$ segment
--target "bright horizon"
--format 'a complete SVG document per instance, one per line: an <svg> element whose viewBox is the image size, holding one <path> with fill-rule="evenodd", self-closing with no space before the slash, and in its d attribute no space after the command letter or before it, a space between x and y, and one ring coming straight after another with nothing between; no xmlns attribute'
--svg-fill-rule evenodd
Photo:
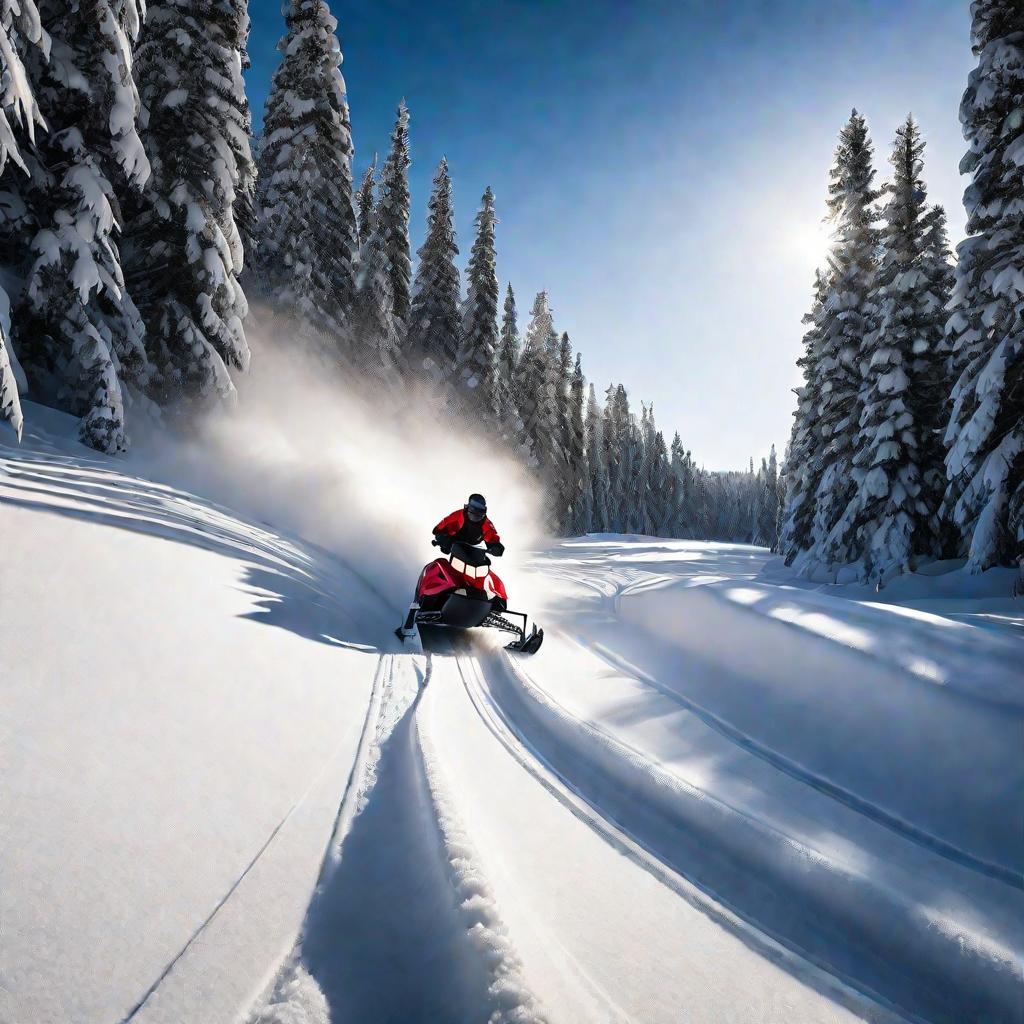
<svg viewBox="0 0 1024 1024"><path fill-rule="evenodd" d="M869 118L880 181L889 176L887 158L896 126L912 111L927 140L925 175L932 201L946 205L953 245L963 237L958 103L971 65L966 5L959 0L911 0L898 6L869 0L821 5L785 0L767 17L749 0L720 11L707 4L642 1L626 15L616 3L500 2L481 12L464 3L349 5L336 0L330 7L337 18L352 117L356 183L375 152L386 152L395 106L404 95L411 110L413 248L422 241L429 184L437 159L446 154L453 176L462 262L468 253L479 196L491 184L498 204L498 278L513 282L523 327L535 291L549 291L559 330L568 330L589 378L601 391L612 381L626 385L634 409L653 400L658 424L668 437L677 429L699 463L710 469L742 469L788 441L804 311L828 240L821 221L836 135L854 106ZM251 3L249 97L259 123L284 23L275 1Z"/></svg>

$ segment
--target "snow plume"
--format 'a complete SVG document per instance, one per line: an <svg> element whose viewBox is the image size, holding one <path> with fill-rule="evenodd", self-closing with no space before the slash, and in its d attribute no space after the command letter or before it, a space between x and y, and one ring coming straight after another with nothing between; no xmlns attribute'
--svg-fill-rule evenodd
<svg viewBox="0 0 1024 1024"><path fill-rule="evenodd" d="M261 329L257 326L246 331L254 352L251 372L238 380L239 401L233 409L211 411L184 440L164 441L165 431L150 431L130 458L156 459L162 473L180 484L325 548L360 573L398 609L408 603L419 568L438 553L430 545L432 527L476 491L484 494L508 552L499 566L504 578L540 539L539 491L510 456L504 455L483 426L454 417L447 402L426 391L405 393L400 401L379 392L379 384L346 377L319 357L303 353L287 328Z"/></svg>

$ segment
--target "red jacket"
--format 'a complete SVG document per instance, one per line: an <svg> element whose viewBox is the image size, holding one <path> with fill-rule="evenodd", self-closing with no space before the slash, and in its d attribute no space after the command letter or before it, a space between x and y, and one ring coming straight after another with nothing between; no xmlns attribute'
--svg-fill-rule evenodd
<svg viewBox="0 0 1024 1024"><path fill-rule="evenodd" d="M475 523L468 520L465 516L464 510L459 509L449 515L439 522L433 531L435 536L443 534L471 544L478 543L481 539L486 543L500 543L500 537L490 520L485 516L481 522Z"/></svg>

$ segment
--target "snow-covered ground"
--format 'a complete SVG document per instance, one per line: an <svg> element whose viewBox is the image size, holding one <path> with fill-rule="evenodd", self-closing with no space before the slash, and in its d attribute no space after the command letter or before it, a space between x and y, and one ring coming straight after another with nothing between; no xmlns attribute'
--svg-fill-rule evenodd
<svg viewBox="0 0 1024 1024"><path fill-rule="evenodd" d="M70 420L29 405L24 444L0 436L0 1021L312 1024L441 1021L659 1022L1024 1021L1024 757L1024 606L1010 598L1012 574L967 578L950 566L870 592L803 585L756 547L604 536L562 542L503 572L515 604L537 614L548 634L536 658L510 657L492 637L441 637L412 654L390 636L404 596L380 563L383 539L325 550L266 516L223 506L158 460L101 458L72 442ZM423 537L446 508L422 509Z"/></svg>

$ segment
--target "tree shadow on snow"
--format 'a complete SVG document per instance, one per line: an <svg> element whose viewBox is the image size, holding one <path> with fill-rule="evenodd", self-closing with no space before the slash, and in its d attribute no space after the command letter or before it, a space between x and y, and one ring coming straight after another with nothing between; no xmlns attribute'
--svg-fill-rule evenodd
<svg viewBox="0 0 1024 1024"><path fill-rule="evenodd" d="M94 460L87 462L35 452L4 451L0 482L0 504L45 513L183 544L240 562L239 591L249 596L254 606L239 617L290 631L306 639L338 647L374 652L396 648L390 629L402 611L360 574L335 555L251 521L232 510L175 487L139 478Z"/></svg>

